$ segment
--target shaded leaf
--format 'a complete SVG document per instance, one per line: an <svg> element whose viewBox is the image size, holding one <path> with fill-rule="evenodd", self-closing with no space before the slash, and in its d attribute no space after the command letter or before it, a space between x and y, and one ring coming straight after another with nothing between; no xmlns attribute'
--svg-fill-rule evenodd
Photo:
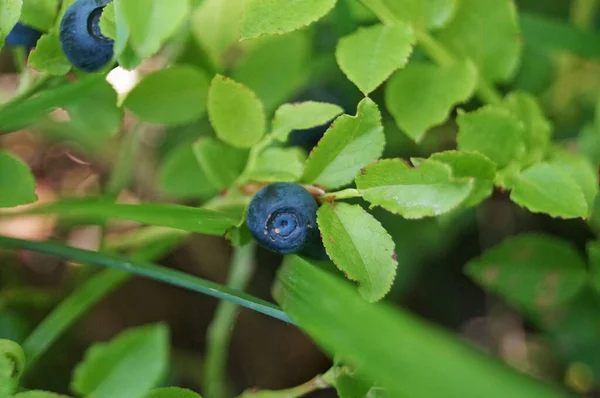
<svg viewBox="0 0 600 398"><path fill-rule="evenodd" d="M19 20L21 13L22 6L23 2L22 0L0 0L0 49L3 47L5 38L12 30Z"/></svg>
<svg viewBox="0 0 600 398"><path fill-rule="evenodd" d="M21 393L18 394L13 397L15 398L69 398L69 397L45 391L42 391L37 390L33 391L29 391Z"/></svg>
<svg viewBox="0 0 600 398"><path fill-rule="evenodd" d="M31 203L37 200L37 195L35 194L36 184L35 178L27 165L23 161L4 151L0 151L0 208L13 207L20 205Z"/></svg>
<svg viewBox="0 0 600 398"><path fill-rule="evenodd" d="M61 47L58 35L52 33L41 35L41 37L37 43L36 47L31 53L28 58L28 65L36 70L50 74L62 76L69 72L71 68L71 64L64 54Z"/></svg>
<svg viewBox="0 0 600 398"><path fill-rule="evenodd" d="M304 130L323 125L330 121L343 112L342 108L335 104L310 101L283 105L278 108L275 114L272 125L272 133L273 137L282 142L286 142L290 133L294 130Z"/></svg>
<svg viewBox="0 0 600 398"><path fill-rule="evenodd" d="M120 132L123 116L123 110L117 106L118 94L108 82L104 80L93 92L89 93L65 107L68 110L71 121L75 128L95 138L108 137L112 137Z"/></svg>
<svg viewBox="0 0 600 398"><path fill-rule="evenodd" d="M145 398L202 398L200 395L190 390L181 388L173 387L166 388L162 388L154 390L148 394Z"/></svg>
<svg viewBox="0 0 600 398"><path fill-rule="evenodd" d="M299 180L302 176L306 154L299 148L286 148L272 147L261 151L255 164L246 177L249 180L263 182L294 182Z"/></svg>
<svg viewBox="0 0 600 398"><path fill-rule="evenodd" d="M599 191L598 178L598 169L593 167L590 161L584 156L580 154L561 151L554 154L550 159L549 163L556 168L569 175L579 186L584 196L589 209L591 210Z"/></svg>
<svg viewBox="0 0 600 398"><path fill-rule="evenodd" d="M206 137L200 139L193 144L193 152L197 161L207 178L216 189L223 190L228 189L243 171L247 161L248 155L248 151L230 146L215 139Z"/></svg>

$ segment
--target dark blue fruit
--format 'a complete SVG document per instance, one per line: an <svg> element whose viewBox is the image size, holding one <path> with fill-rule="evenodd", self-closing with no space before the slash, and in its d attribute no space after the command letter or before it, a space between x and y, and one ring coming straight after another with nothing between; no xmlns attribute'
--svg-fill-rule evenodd
<svg viewBox="0 0 600 398"><path fill-rule="evenodd" d="M24 47L28 49L34 48L42 34L41 32L31 27L20 22L18 22L7 36L5 39L5 43L10 46L15 47Z"/></svg>
<svg viewBox="0 0 600 398"><path fill-rule="evenodd" d="M76 0L66 11L61 21L60 30L60 41L62 49L68 59L73 65L82 70L88 72L94 72L105 66L113 58L113 47L114 41L102 35L99 24L101 15L104 7L113 0Z"/></svg>
<svg viewBox="0 0 600 398"><path fill-rule="evenodd" d="M317 225L316 215L318 207L316 200L301 186L293 183L275 183L262 188L253 198L247 211L247 225L252 235L260 245L276 253L285 254L298 253L320 240L320 236Z"/></svg>

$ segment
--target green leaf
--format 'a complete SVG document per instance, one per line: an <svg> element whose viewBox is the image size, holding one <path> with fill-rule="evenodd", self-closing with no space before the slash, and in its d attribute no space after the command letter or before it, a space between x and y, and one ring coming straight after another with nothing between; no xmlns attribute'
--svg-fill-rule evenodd
<svg viewBox="0 0 600 398"><path fill-rule="evenodd" d="M28 59L28 65L33 68L39 71L54 75L62 76L69 72L71 68L71 64L64 54L61 47L58 35L52 33L41 35L41 37L37 43L36 47L31 53Z"/></svg>
<svg viewBox="0 0 600 398"><path fill-rule="evenodd" d="M280 36L275 36L263 39L236 65L232 72L232 78L253 90L263 103L269 115L278 106L287 100L308 82L311 65L311 46L310 37L304 32L296 32L291 34Z"/></svg>
<svg viewBox="0 0 600 398"><path fill-rule="evenodd" d="M439 29L447 25L454 17L458 7L460 0L428 0L425 6L421 6L425 16L425 21L428 28Z"/></svg>
<svg viewBox="0 0 600 398"><path fill-rule="evenodd" d="M306 156L303 150L299 148L290 148L270 147L260 152L254 167L250 169L246 179L251 181L268 182L294 182L299 180L302 176L304 169L304 164Z"/></svg>
<svg viewBox="0 0 600 398"><path fill-rule="evenodd" d="M34 202L38 199L35 193L36 185L36 181L29 168L24 162L4 151L0 151L0 208L13 207Z"/></svg>
<svg viewBox="0 0 600 398"><path fill-rule="evenodd" d="M199 165L193 150L191 144L187 143L177 147L170 152L163 161L160 168L158 178L158 185L161 191L178 199L200 199L204 200L209 199L217 195L218 191L210 182L206 174Z"/></svg>
<svg viewBox="0 0 600 398"><path fill-rule="evenodd" d="M480 152L496 163L499 169L507 167L511 162L520 160L524 154L525 148L524 140L525 128L521 122L506 109L492 105L488 105L473 112L459 114L457 121L459 128L457 139L459 150Z"/></svg>
<svg viewBox="0 0 600 398"><path fill-rule="evenodd" d="M452 211L462 204L472 194L474 187L474 179L453 179L451 167L428 159L415 168L411 168L404 161L397 159L388 159L365 167L356 178L356 183L364 198L374 206L379 206L391 212L410 219L414 219L440 215Z"/></svg>
<svg viewBox="0 0 600 398"><path fill-rule="evenodd" d="M206 51L216 65L221 65L223 54L228 49L239 39L239 33L244 3L238 0L205 0L194 11L191 18L191 26L192 32L195 38Z"/></svg>
<svg viewBox="0 0 600 398"><path fill-rule="evenodd" d="M243 85L218 74L212 81L209 92L208 109L210 121L218 137L229 145L242 148L250 147L258 142L265 132L266 124L263 105L255 93Z"/></svg>
<svg viewBox="0 0 600 398"><path fill-rule="evenodd" d="M248 158L248 151L230 146L215 139L206 137L200 139L193 144L193 152L197 161L207 178L214 187L220 190L225 190L231 187L233 183L243 171Z"/></svg>
<svg viewBox="0 0 600 398"><path fill-rule="evenodd" d="M366 165L376 160L381 156L385 143L385 138L381 121L381 115L377 106L372 100L366 98L358 104L357 116L352 117L347 115L343 115L337 118L311 153L305 166L303 181L323 186L329 189L334 189L349 184L360 169Z"/></svg>
<svg viewBox="0 0 600 398"><path fill-rule="evenodd" d="M20 345L10 340L0 339L0 392L2 397L9 397L17 386L20 378L24 371L26 364L26 359L23 350Z"/></svg>
<svg viewBox="0 0 600 398"><path fill-rule="evenodd" d="M148 394L145 398L202 398L200 395L190 390L181 388L173 387L167 388L162 388L154 390Z"/></svg>
<svg viewBox="0 0 600 398"><path fill-rule="evenodd" d="M299 0L291 2L287 0L247 0L241 30L241 39L249 39L264 35L282 34L296 30L309 25L324 17L336 5L336 0Z"/></svg>
<svg viewBox="0 0 600 398"><path fill-rule="evenodd" d="M54 393L43 391L35 390L33 391L29 391L21 393L18 394L13 397L15 398L69 398L68 396L56 394Z"/></svg>
<svg viewBox="0 0 600 398"><path fill-rule="evenodd" d="M370 302L380 301L389 291L393 283L397 266L394 241L377 220L358 205L351 205L344 203L337 203L333 205L325 204L318 209L318 223L327 253L334 263L350 279L357 282L359 286L358 290L364 299Z"/></svg>
<svg viewBox="0 0 600 398"><path fill-rule="evenodd" d="M564 171L554 165L546 163L539 163L526 170L517 176L513 189L510 196L511 200L521 206L535 213L546 213L553 217L566 218L584 218L588 216L589 210L583 191L574 179Z"/></svg>
<svg viewBox="0 0 600 398"><path fill-rule="evenodd" d="M114 219L140 222L146 224L161 226L210 235L223 235L227 229L237 224L240 221L228 215L210 210L185 206L168 204L140 204L136 205L124 204L118 204L102 199L88 197L83 199L67 199L48 205L39 206L25 212L24 214L55 214L63 217L93 219L94 223Z"/></svg>
<svg viewBox="0 0 600 398"><path fill-rule="evenodd" d="M596 290L600 292L600 241L596 241L588 243L587 247L587 251L589 259L590 265L590 269L592 276L592 283Z"/></svg>
<svg viewBox="0 0 600 398"><path fill-rule="evenodd" d="M68 111L71 118L71 123L79 130L87 134L96 138L103 137L108 138L117 135L121 129L123 117L123 110L117 106L118 94L111 85L106 81L102 81L93 92L88 93L65 107Z"/></svg>
<svg viewBox="0 0 600 398"><path fill-rule="evenodd" d="M272 134L274 138L282 142L286 142L290 133L294 130L304 130L323 125L343 113L343 109L338 105L327 103L309 101L283 105L276 110L272 125Z"/></svg>
<svg viewBox="0 0 600 398"><path fill-rule="evenodd" d="M13 384L12 379L13 367L12 362L7 358L3 356L0 356L0 397L10 397L13 392Z"/></svg>
<svg viewBox="0 0 600 398"><path fill-rule="evenodd" d="M433 154L430 159L447 165L451 168L453 177L460 179L470 178L474 179L473 191L463 204L466 207L474 207L492 195L496 173L496 167L494 163L486 157L478 153L474 152L446 151Z"/></svg>
<svg viewBox="0 0 600 398"><path fill-rule="evenodd" d="M504 102L505 107L522 122L525 127L524 141L525 147L525 155L524 160L526 164L533 164L542 161L548 152L552 131L552 125L545 116L543 111L536 98L529 94L524 92L513 92L505 97Z"/></svg>
<svg viewBox="0 0 600 398"><path fill-rule="evenodd" d="M206 110L208 92L209 78L202 70L190 66L181 65L157 71L147 76L138 83L125 99L124 105L139 117L146 121L171 125L176 125L189 123L202 117Z"/></svg>
<svg viewBox="0 0 600 398"><path fill-rule="evenodd" d="M549 310L567 302L577 294L585 285L587 278L586 265L576 249L563 240L549 236L533 234L524 234L507 240L488 250L479 258L467 264L465 272L478 283L484 287L500 295L519 309L535 314L542 310Z"/></svg>
<svg viewBox="0 0 600 398"><path fill-rule="evenodd" d="M59 0L25 0L23 4L20 20L25 24L41 31L47 32L52 28L59 9Z"/></svg>
<svg viewBox="0 0 600 398"><path fill-rule="evenodd" d="M477 82L477 70L471 62L465 61L445 67L441 67L426 63L411 63L406 68L395 73L387 85L385 96L386 106L394 118L399 128L415 141L420 141L428 130L447 121L452 108L458 104L466 101L473 95Z"/></svg>
<svg viewBox="0 0 600 398"><path fill-rule="evenodd" d="M349 283L297 257L290 256L278 275L278 283L274 291L275 298L300 328L327 352L340 357L372 379L392 397L438 397L443 390L443 398L497 398L516 397L539 398L567 398L567 393L553 389L548 385L516 371L485 354L468 346L459 339L440 329L423 321L397 306L392 307L382 303L370 304L363 300Z"/></svg>
<svg viewBox="0 0 600 398"><path fill-rule="evenodd" d="M598 168L594 168L590 161L583 155L564 151L559 151L552 156L549 163L556 168L569 175L577 184L581 190L585 198L588 208L591 210L599 191L598 180Z"/></svg>
<svg viewBox="0 0 600 398"><path fill-rule="evenodd" d="M425 1L419 0L362 0L362 2L384 22L389 23L401 21L410 24L418 29L440 28L447 24L452 18L456 11L458 0L429 0Z"/></svg>
<svg viewBox="0 0 600 398"><path fill-rule="evenodd" d="M0 50L4 44L4 41L6 37L12 30L20 18L23 1L21 0L0 0Z"/></svg>
<svg viewBox="0 0 600 398"><path fill-rule="evenodd" d="M402 23L391 25L384 25L380 24L365 28L360 28L354 33L339 40L336 52L336 59L341 69L352 82L366 95L373 91L392 75L394 71L405 66L411 53L416 40L413 29L410 25Z"/></svg>
<svg viewBox="0 0 600 398"><path fill-rule="evenodd" d="M479 67L482 77L493 82L501 82L509 80L517 69L521 50L521 43L515 4L511 1L483 0L460 0L454 18L444 29L439 32L439 39L455 52L463 56L471 58Z"/></svg>
<svg viewBox="0 0 600 398"><path fill-rule="evenodd" d="M115 3L111 2L105 6L101 15L99 24L102 34L106 37L110 38L114 40L117 38L117 28L115 11L114 9Z"/></svg>
<svg viewBox="0 0 600 398"><path fill-rule="evenodd" d="M164 324L158 324L128 330L107 343L96 343L87 352L83 363L79 364L74 373L71 386L74 391L80 394L100 398L142 398L154 387L159 383L167 371L169 358L169 330Z"/></svg>
<svg viewBox="0 0 600 398"><path fill-rule="evenodd" d="M191 8L189 0L174 0L167 2L160 0L150 0L142 2L135 0L117 0L120 4L120 9L130 30L130 42L137 55L142 59L147 58L156 53L161 47L182 25L188 16Z"/></svg>
<svg viewBox="0 0 600 398"><path fill-rule="evenodd" d="M130 42L131 40L131 30L128 24L125 8L120 0L110 3L115 5L111 8L109 7L104 9L103 14L109 12L114 11L114 19L116 27L115 33L114 54L117 59L120 66L131 71L141 64L142 58L136 52ZM143 18L148 17L147 13L140 16Z"/></svg>

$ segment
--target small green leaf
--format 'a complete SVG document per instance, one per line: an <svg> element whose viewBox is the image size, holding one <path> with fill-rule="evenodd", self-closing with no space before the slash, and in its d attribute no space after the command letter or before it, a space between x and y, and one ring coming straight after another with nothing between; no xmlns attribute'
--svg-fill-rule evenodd
<svg viewBox="0 0 600 398"><path fill-rule="evenodd" d="M261 151L255 164L246 177L249 181L270 182L294 182L299 180L302 176L304 169L304 164L306 156L303 150L299 148L289 148L271 147Z"/></svg>
<svg viewBox="0 0 600 398"><path fill-rule="evenodd" d="M249 39L264 35L282 34L296 30L309 25L324 17L334 6L337 0L297 0L293 1L285 0L247 0L241 30L241 39Z"/></svg>
<svg viewBox="0 0 600 398"><path fill-rule="evenodd" d="M463 205L466 207L474 207L493 194L494 180L496 176L496 165L485 156L475 152L446 151L437 153L430 157L430 159L447 165L451 168L453 177L460 179L469 178L474 178L474 185L472 193Z"/></svg>
<svg viewBox="0 0 600 398"><path fill-rule="evenodd" d="M185 124L201 118L206 110L209 80L207 75L201 70L190 66L181 65L157 71L147 76L129 93L124 102L125 106L142 119L151 122L173 125Z"/></svg>
<svg viewBox="0 0 600 398"><path fill-rule="evenodd" d="M327 103L309 101L290 104L285 104L278 108L275 114L272 125L272 133L273 137L282 142L286 142L290 133L294 130L304 130L323 125L335 118L337 116L343 113L343 109L338 105Z"/></svg>
<svg viewBox="0 0 600 398"><path fill-rule="evenodd" d="M21 346L13 341L4 339L0 339L0 393L0 397L9 397L17 386L20 378L25 370L26 362L25 355Z"/></svg>
<svg viewBox="0 0 600 398"><path fill-rule="evenodd" d="M4 44L4 41L6 37L12 30L20 18L23 1L21 0L0 0L0 50Z"/></svg>
<svg viewBox="0 0 600 398"><path fill-rule="evenodd" d="M374 206L379 206L393 213L398 214L406 218L413 219L440 215L452 211L468 199L475 188L473 179L464 179L460 180L453 178L451 167L435 161L427 160L415 168L410 168L404 161L397 159L388 159L365 167L356 178L356 183L364 198Z"/></svg>
<svg viewBox="0 0 600 398"><path fill-rule="evenodd" d="M217 65L221 65L223 55L226 50L239 39L239 33L244 2L237 0L206 0L194 10L191 19L191 26L192 32L195 38L210 56L213 62Z"/></svg>
<svg viewBox="0 0 600 398"><path fill-rule="evenodd" d="M416 39L412 27L403 23L398 23L394 25L377 25L366 28L362 28L350 35L340 39L336 51L337 62L342 70L351 81L366 95L373 91L386 80L396 70L406 65Z"/></svg>
<svg viewBox="0 0 600 398"><path fill-rule="evenodd" d="M162 388L154 390L148 394L145 398L202 398L200 395L190 390L181 388L173 387L167 388Z"/></svg>
<svg viewBox="0 0 600 398"><path fill-rule="evenodd" d="M393 116L399 128L415 141L420 141L429 129L445 122L454 106L467 100L473 95L477 82L477 70L471 62L466 61L445 67L441 67L426 63L411 63L406 68L396 72L387 85L385 99L387 108Z"/></svg>
<svg viewBox="0 0 600 398"><path fill-rule="evenodd" d="M324 186L329 189L334 189L349 184L360 169L366 165L378 159L381 155L385 142L385 138L381 121L381 115L377 106L372 100L366 98L359 103L356 117L345 115L338 117L327 131L317 147L312 151L305 166L303 181Z"/></svg>
<svg viewBox="0 0 600 398"><path fill-rule="evenodd" d="M588 216L589 210L583 191L574 179L564 171L554 165L546 163L541 163L535 165L518 175L510 197L513 202L535 213L546 213L553 217L566 218L584 218Z"/></svg>
<svg viewBox="0 0 600 398"><path fill-rule="evenodd" d="M71 118L71 122L77 129L97 138L100 137L112 137L120 132L123 118L123 110L117 106L118 95L114 89L107 81L103 81L93 92L88 93L65 107L68 111Z"/></svg>
<svg viewBox="0 0 600 398"><path fill-rule="evenodd" d="M79 394L101 398L142 398L155 386L159 383L167 370L169 350L169 331L165 325L157 324L128 330L107 343L97 343L88 350L84 361L76 369L73 376L72 385L73 390Z"/></svg>
<svg viewBox="0 0 600 398"><path fill-rule="evenodd" d="M33 391L29 391L21 393L18 394L13 397L15 398L69 398L68 396L56 394L54 393L43 391L35 390Z"/></svg>
<svg viewBox="0 0 600 398"><path fill-rule="evenodd" d="M579 186L584 196L589 209L591 210L599 191L598 180L598 169L594 167L586 157L580 154L561 151L554 154L549 161L551 165L569 175Z"/></svg>
<svg viewBox="0 0 600 398"><path fill-rule="evenodd" d="M459 150L480 152L496 163L499 169L507 167L511 162L520 160L524 153L525 149L524 139L525 129L522 123L506 109L489 105L472 112L459 114L457 121L459 128L457 139Z"/></svg>
<svg viewBox="0 0 600 398"><path fill-rule="evenodd" d="M250 147L258 142L265 132L266 124L263 105L255 93L243 85L218 74L212 81L209 92L208 109L210 121L219 138L230 145L242 148Z"/></svg>
<svg viewBox="0 0 600 398"><path fill-rule="evenodd" d="M138 56L135 50L131 44L131 30L128 24L125 8L120 0L113 2L114 6L106 8L103 12L104 13L113 11L116 28L115 33L114 54L118 61L120 66L126 69L131 70L135 69L142 61L142 57ZM148 17L145 13L142 17ZM148 11L151 7L147 7Z"/></svg>
<svg viewBox="0 0 600 398"><path fill-rule="evenodd" d="M178 199L199 199L204 200L209 199L217 195L218 191L210 182L207 176L198 163L191 144L187 143L177 147L170 152L163 161L160 168L158 178L158 185L161 191Z"/></svg>
<svg viewBox="0 0 600 398"><path fill-rule="evenodd" d="M24 162L4 151L0 151L0 208L13 207L34 202L38 199L35 193L36 181L29 168Z"/></svg>
<svg viewBox="0 0 600 398"><path fill-rule="evenodd" d="M11 397L13 392L13 388L12 375L14 367L11 360L3 356L0 356L0 397Z"/></svg>
<svg viewBox="0 0 600 398"><path fill-rule="evenodd" d="M550 309L567 302L577 294L585 284L587 278L586 265L576 249L566 242L557 238L549 236L532 234L525 234L504 241L499 245L488 250L479 258L467 264L465 271L468 275L485 288L491 290L500 295L519 309L532 313Z"/></svg>
<svg viewBox="0 0 600 398"><path fill-rule="evenodd" d="M351 205L344 203L337 203L333 205L325 204L318 209L318 223L327 253L334 263L350 279L359 283L358 291L368 302L375 302L381 300L389 291L393 283L396 272L397 265L394 242L390 236L377 220L358 205Z"/></svg>
<svg viewBox="0 0 600 398"><path fill-rule="evenodd" d="M588 243L587 247L587 251L589 259L590 265L590 269L592 276L592 283L596 290L600 292L600 241L596 241Z"/></svg>
<svg viewBox="0 0 600 398"><path fill-rule="evenodd" d="M23 4L20 20L25 24L45 32L49 31L53 26L57 14L59 10L59 0L25 0Z"/></svg>
<svg viewBox="0 0 600 398"><path fill-rule="evenodd" d="M440 40L458 54L471 58L479 66L482 77L493 82L506 81L513 75L517 68L520 57L521 43L516 8L513 1L484 0L461 0L458 4L458 8L453 19L438 35Z"/></svg>
<svg viewBox="0 0 600 398"><path fill-rule="evenodd" d="M247 161L248 155L248 151L230 146L213 138L206 137L200 139L193 144L193 151L197 161L206 176L213 186L220 190L228 189L243 171Z"/></svg>
<svg viewBox="0 0 600 398"><path fill-rule="evenodd" d="M117 28L115 11L114 9L115 3L111 2L104 7L99 23L100 29L103 35L114 40L117 38Z"/></svg>

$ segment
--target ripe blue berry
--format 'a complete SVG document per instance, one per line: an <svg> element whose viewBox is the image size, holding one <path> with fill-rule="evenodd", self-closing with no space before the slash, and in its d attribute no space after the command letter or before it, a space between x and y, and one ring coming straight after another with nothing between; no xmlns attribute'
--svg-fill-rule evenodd
<svg viewBox="0 0 600 398"><path fill-rule="evenodd" d="M76 0L66 11L61 21L60 30L60 41L62 49L68 59L73 65L82 70L88 72L94 72L100 69L108 63L113 58L113 47L114 41L102 35L99 24L101 15L104 7L113 0Z"/></svg>
<svg viewBox="0 0 600 398"><path fill-rule="evenodd" d="M271 251L282 254L298 253L316 241L320 239L316 217L318 206L314 198L301 186L293 183L275 183L262 188L253 198L249 206L247 214L247 225L251 233L258 243Z"/></svg>
<svg viewBox="0 0 600 398"><path fill-rule="evenodd" d="M10 46L15 47L24 47L28 50L35 47L37 42L43 33L31 27L20 22L18 22L7 36L5 39L5 43Z"/></svg>

